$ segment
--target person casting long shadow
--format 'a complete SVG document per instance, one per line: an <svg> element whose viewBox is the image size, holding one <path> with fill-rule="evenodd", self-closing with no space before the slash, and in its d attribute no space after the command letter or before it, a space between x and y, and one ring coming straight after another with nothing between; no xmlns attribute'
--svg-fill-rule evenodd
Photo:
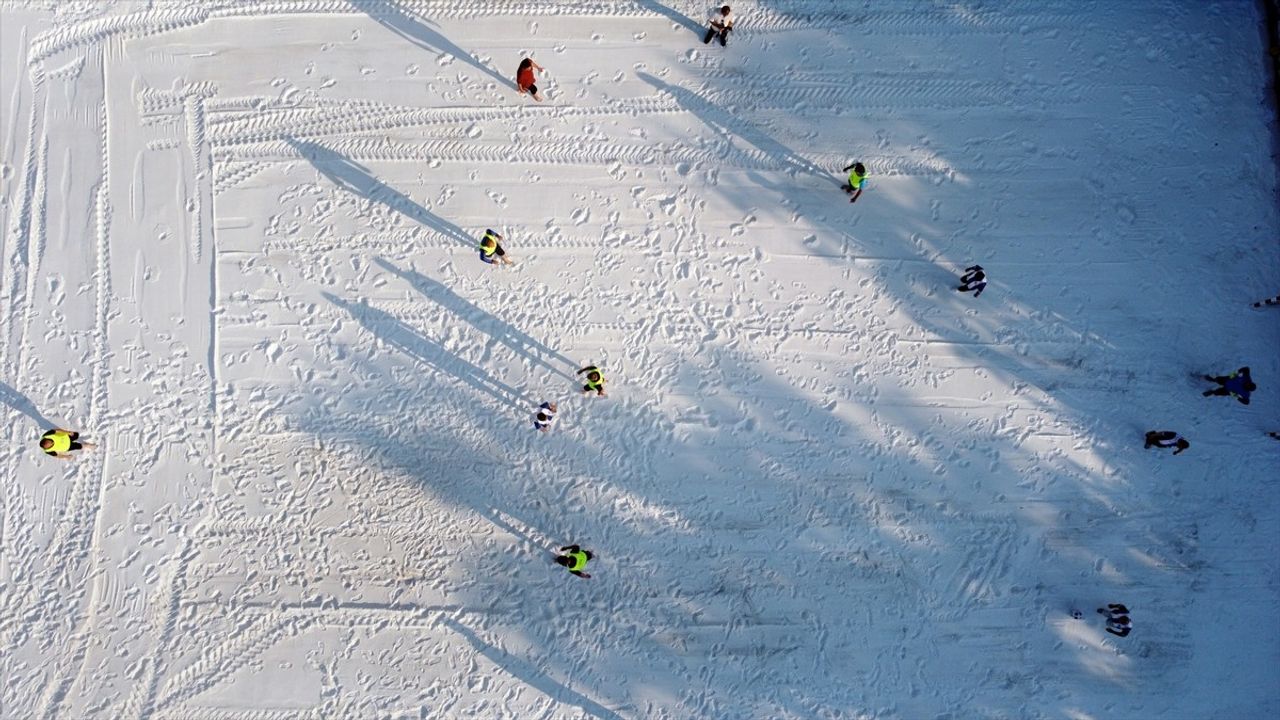
<svg viewBox="0 0 1280 720"><path fill-rule="evenodd" d="M290 137L286 137L285 142L306 159L321 173L338 187L351 193L385 205L391 209L469 248L475 244L468 234L458 227L434 214L407 196L375 178L368 169L348 158L315 142Z"/></svg>
<svg viewBox="0 0 1280 720"><path fill-rule="evenodd" d="M426 22L404 9L397 3L390 0L349 0L353 6L365 13L380 24L424 49L447 54L459 59L491 77L501 86L511 87L511 81L482 63L470 53L451 41L441 33L429 27Z"/></svg>
<svg viewBox="0 0 1280 720"><path fill-rule="evenodd" d="M453 290L439 282L413 270L402 269L379 256L373 260L379 266L405 280L418 292L456 315L517 354L549 369L562 377L572 380L573 376L567 370L553 364L551 359L563 364L564 368L575 365L573 361L550 347L456 294Z"/></svg>
<svg viewBox="0 0 1280 720"><path fill-rule="evenodd" d="M513 388L494 378L487 373L453 354L437 342L422 335L415 329L386 312L371 307L364 302L352 303L322 291L323 296L332 303L347 312L372 334L403 353L433 369L450 375L505 404L524 411L531 403Z"/></svg>

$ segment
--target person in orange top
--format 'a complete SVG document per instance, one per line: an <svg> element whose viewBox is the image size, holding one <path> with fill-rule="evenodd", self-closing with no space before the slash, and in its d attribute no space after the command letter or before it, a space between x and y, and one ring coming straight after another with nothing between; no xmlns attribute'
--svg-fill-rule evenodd
<svg viewBox="0 0 1280 720"><path fill-rule="evenodd" d="M545 69L529 58L524 58L521 62L519 66L516 79L516 83L520 93L523 94L527 92L531 94L535 100L541 102L542 100L536 85L536 80L534 70L541 71Z"/></svg>

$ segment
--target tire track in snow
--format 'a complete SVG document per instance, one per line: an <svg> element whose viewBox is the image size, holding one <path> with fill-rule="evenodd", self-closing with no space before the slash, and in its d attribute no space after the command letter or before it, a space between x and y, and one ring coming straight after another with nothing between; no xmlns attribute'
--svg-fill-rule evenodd
<svg viewBox="0 0 1280 720"><path fill-rule="evenodd" d="M335 107L294 109L256 113L246 118L240 113L222 113L209 119L209 139L217 145L234 145L303 137L344 136L360 132L370 132L448 124L457 124L539 117L559 119L616 115L635 115L682 111L678 106L667 98L641 98L633 100L620 100L599 106L525 106L462 108L416 108L378 104L342 104Z"/></svg>
<svg viewBox="0 0 1280 720"><path fill-rule="evenodd" d="M4 261L3 287L7 288L0 325L3 329L3 362L0 366L18 393L27 384L23 380L28 345L27 340L34 312L32 294L38 283L40 262L45 250L48 136L44 121L45 105L45 73L42 65L35 65L28 70L33 89L28 127L28 140L22 175L21 201L12 221L10 235L15 240ZM8 560L11 574L30 572L36 556L29 542L19 536L13 520L21 517L22 493L17 483L5 481L4 512L0 520L0 550ZM8 617L21 617L28 593L9 593L2 603ZM15 478L19 454L15 450L0 454L0 478ZM26 444L21 422L11 427L11 447L16 448ZM12 627L0 634L4 647L13 648L18 628ZM39 219L33 228L32 217Z"/></svg>
<svg viewBox="0 0 1280 720"><path fill-rule="evenodd" d="M311 626L312 618L304 614L259 612L252 615L250 619L239 624L226 642L206 649L196 661L178 673L164 685L155 702L156 711L161 711L186 701L215 686L248 664L262 653L286 637L297 635Z"/></svg>
<svg viewBox="0 0 1280 720"><path fill-rule="evenodd" d="M104 448L92 455L92 462L81 465L84 470L75 474L66 505L67 510L57 523L44 568L58 568L57 574L49 579L46 587L70 589L76 587L74 572L87 562L90 569L85 576L91 584L87 605L78 613L71 637L75 643L74 649L62 655L76 663L74 671L68 666L60 667L42 695L40 716L50 720L57 716L72 684L82 673L95 620L103 584L99 579L99 559L104 553L94 553L101 521L102 497L108 456ZM93 191L95 214L95 316L91 339L91 356L88 428L103 427L108 405L109 364L108 325L111 316L110 233L113 210L110 201L110 130L106 76L106 52L99 46L96 61L102 75L103 101L99 109L101 180Z"/></svg>
<svg viewBox="0 0 1280 720"><path fill-rule="evenodd" d="M251 2L224 0L203 2L191 7L165 7L95 19L53 29L36 36L32 41L29 62L35 63L74 47L101 43L114 37L139 38L192 27L218 18L242 18L285 15L353 15L362 16L403 15L405 9L420 17L436 19L448 18L461 20L503 16L530 17L594 17L655 19L663 16L636 2L587 2L557 3L533 0L513 0L501 3L490 0L422 0L404 4L404 8L381 8L376 4L357 6L346 0L311 0ZM766 7L758 7L734 26L736 31L749 33L815 28L815 19L832 19L828 5L818 4L810 14L780 13ZM901 13L886 19L899 25L913 26L911 14Z"/></svg>
<svg viewBox="0 0 1280 720"><path fill-rule="evenodd" d="M794 110L797 106L830 104L844 108L919 108L936 109L966 107L1006 107L1015 97L1026 95L1049 104L1068 104L1074 102L1078 91L1075 87L1062 84L1030 84L1012 85L1003 81L984 81L928 76L910 78L894 77L861 77L843 81L826 77L792 77L784 72L768 76L752 76L750 86L780 88L762 96L758 90L747 87L724 88L706 87L703 97L715 105ZM712 70L708 76L742 78L741 74Z"/></svg>

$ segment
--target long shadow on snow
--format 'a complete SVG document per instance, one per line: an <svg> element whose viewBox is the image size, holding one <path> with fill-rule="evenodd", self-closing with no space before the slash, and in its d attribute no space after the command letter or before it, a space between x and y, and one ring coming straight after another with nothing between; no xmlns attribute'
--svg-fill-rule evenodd
<svg viewBox="0 0 1280 720"><path fill-rule="evenodd" d="M384 342L434 370L450 375L516 410L522 410L532 406L519 392L451 353L439 343L423 336L410 326L389 314L363 303L350 303L326 292L322 292L323 296L336 306L346 311L370 332Z"/></svg>
<svg viewBox="0 0 1280 720"><path fill-rule="evenodd" d="M574 375L564 368L576 369L575 364L571 359L473 304L443 284L413 270L404 270L379 256L373 261L384 269L402 278L421 294L447 309L496 341L504 345L517 354L549 369L554 373L569 380L574 380ZM564 367L557 366L551 360L562 363Z"/></svg>
<svg viewBox="0 0 1280 720"><path fill-rule="evenodd" d="M478 243L460 228L434 214L407 196L375 178L368 169L342 155L314 142L287 137L284 141L311 162L315 168L340 188L374 202L380 203L397 212L469 248L476 248Z"/></svg>
<svg viewBox="0 0 1280 720"><path fill-rule="evenodd" d="M684 27L696 35L701 36L704 28L692 19L685 15L654 0L637 0L638 4L643 8L666 17L675 23Z"/></svg>
<svg viewBox="0 0 1280 720"><path fill-rule="evenodd" d="M715 105L694 92L665 82L654 76L642 71L637 73L637 77L650 84L657 90L673 97L679 105L695 115L705 124L717 132L733 147L733 136L738 136L753 145L771 161L781 166L789 173L800 172L839 185L840 181L833 178L831 173L823 169L757 128L749 122L740 119L733 113Z"/></svg>
<svg viewBox="0 0 1280 720"><path fill-rule="evenodd" d="M0 382L0 401L29 417L44 429L54 428L54 423L42 415L31 400L7 384Z"/></svg>
<svg viewBox="0 0 1280 720"><path fill-rule="evenodd" d="M514 82L481 62L470 53L454 43L437 31L430 28L423 21L407 12L392 0L349 0L353 6L384 26L404 38L425 49L450 55L463 61L474 68L486 74L500 85L514 88Z"/></svg>
<svg viewBox="0 0 1280 720"><path fill-rule="evenodd" d="M463 637L481 654L488 658L496 665L514 677L559 701L578 707L590 716L604 720L624 720L621 716L587 697L556 681L535 667L532 663L493 646L480 639L471 629L445 616L441 621L450 629Z"/></svg>

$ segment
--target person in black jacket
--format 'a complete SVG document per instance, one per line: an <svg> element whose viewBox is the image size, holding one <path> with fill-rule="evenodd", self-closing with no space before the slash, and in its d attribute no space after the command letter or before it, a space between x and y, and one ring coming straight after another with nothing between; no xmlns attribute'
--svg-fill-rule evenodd
<svg viewBox="0 0 1280 720"><path fill-rule="evenodd" d="M1107 624L1106 631L1120 637L1124 637L1128 635L1132 628L1131 620L1128 615L1130 611L1124 604L1111 603L1105 608L1098 608L1096 612L1107 616Z"/></svg>
<svg viewBox="0 0 1280 720"><path fill-rule="evenodd" d="M1164 448L1175 447L1174 456L1189 448L1189 442L1177 433L1173 431L1148 431L1145 436L1144 449L1153 447Z"/></svg>
<svg viewBox="0 0 1280 720"><path fill-rule="evenodd" d="M984 270L980 265L975 265L967 268L961 279L961 284L957 289L962 292L974 292L974 298L978 297L986 287L987 282Z"/></svg>

